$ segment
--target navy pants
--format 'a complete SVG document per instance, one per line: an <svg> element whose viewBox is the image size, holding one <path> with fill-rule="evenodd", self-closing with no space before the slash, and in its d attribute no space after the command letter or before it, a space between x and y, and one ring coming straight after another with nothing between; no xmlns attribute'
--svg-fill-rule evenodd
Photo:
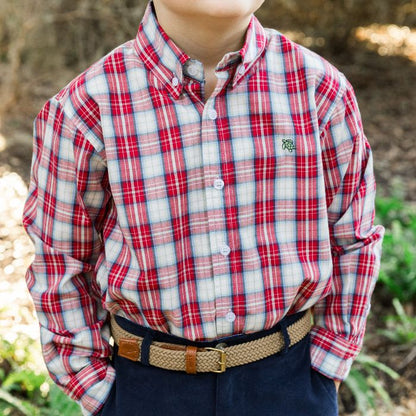
<svg viewBox="0 0 416 416"><path fill-rule="evenodd" d="M203 373L194 375L166 370L134 362L117 355L117 350L114 351L113 364L116 370L116 380L109 397L99 415L104 416L253 416L261 415L266 416L278 415L285 416L334 416L338 415L336 390L333 380L327 378L311 368L310 357L310 339L309 335L300 342L280 353L262 360L238 367L229 368L223 374ZM232 345L260 337L282 328L285 333L285 327L300 318L303 314L296 314L285 318L279 325L269 330L254 334L233 336L212 342L186 342L190 345L196 345L201 347L214 346L220 342ZM116 317L118 324L130 332L143 337L152 338L157 341L184 344L183 339L144 328L122 318Z"/></svg>

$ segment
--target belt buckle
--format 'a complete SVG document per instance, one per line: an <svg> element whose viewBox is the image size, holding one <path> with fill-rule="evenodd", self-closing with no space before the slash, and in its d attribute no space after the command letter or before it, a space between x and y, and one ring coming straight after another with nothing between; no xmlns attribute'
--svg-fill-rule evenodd
<svg viewBox="0 0 416 416"><path fill-rule="evenodd" d="M206 350L218 352L220 355L220 359L216 362L220 365L218 370L212 370L212 372L217 373L224 373L226 370L226 352L224 349L223 345L219 344L214 348L212 347L207 347L205 348Z"/></svg>

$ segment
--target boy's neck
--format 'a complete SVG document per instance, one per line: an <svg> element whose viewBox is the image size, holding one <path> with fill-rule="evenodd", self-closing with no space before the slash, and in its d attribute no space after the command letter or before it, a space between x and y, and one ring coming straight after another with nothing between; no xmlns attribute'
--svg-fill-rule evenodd
<svg viewBox="0 0 416 416"><path fill-rule="evenodd" d="M210 19L208 18L203 21L193 20L186 17L170 16L169 11L165 10L161 10L157 15L159 23L167 34L175 43L179 47L188 55L193 59L196 59L202 63L206 69L214 69L226 53L240 50L244 43L246 33L251 17L249 17L231 22L227 19Z"/></svg>

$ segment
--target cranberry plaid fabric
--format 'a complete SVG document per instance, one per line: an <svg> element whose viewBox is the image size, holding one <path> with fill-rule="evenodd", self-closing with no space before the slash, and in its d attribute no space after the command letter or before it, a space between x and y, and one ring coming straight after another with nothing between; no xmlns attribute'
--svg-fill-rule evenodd
<svg viewBox="0 0 416 416"><path fill-rule="evenodd" d="M383 228L373 226L375 187L370 147L364 135L354 93L345 77L320 57L295 44L276 31L264 29L253 16L242 50L226 55L217 67L218 84L214 93L204 104L202 65L179 50L158 25L150 4L136 38L111 52L47 102L35 121L34 152L30 193L25 207L24 224L36 247L36 255L26 277L38 313L45 360L55 381L82 404L85 414L95 413L105 400L115 376L108 357L112 354L109 344L108 311L143 325L193 340L203 340L270 328L287 314L314 307L315 323L312 333L311 357L313 367L329 377L344 379L361 345L372 292L378 271Z"/></svg>

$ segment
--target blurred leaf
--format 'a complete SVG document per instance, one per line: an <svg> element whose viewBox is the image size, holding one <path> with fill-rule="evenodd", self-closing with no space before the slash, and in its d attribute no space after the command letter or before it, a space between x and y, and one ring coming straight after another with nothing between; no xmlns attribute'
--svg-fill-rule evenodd
<svg viewBox="0 0 416 416"><path fill-rule="evenodd" d="M399 374L389 367L388 366L365 354L362 353L357 356L356 362L361 364L365 366L368 366L376 368L390 376L392 379L396 380L401 377L400 376Z"/></svg>
<svg viewBox="0 0 416 416"><path fill-rule="evenodd" d="M48 398L48 408L44 410L46 416L59 416L63 415L68 416L81 416L81 411L79 405L63 393L55 384L51 384L51 386Z"/></svg>
<svg viewBox="0 0 416 416"><path fill-rule="evenodd" d="M47 379L46 375L42 374L37 374L30 370L22 370L20 371L11 373L7 376L2 385L2 388L10 392L12 391L23 392L29 397L27 398L33 399L35 392L38 392L41 386Z"/></svg>
<svg viewBox="0 0 416 416"><path fill-rule="evenodd" d="M19 411L20 412L25 416L36 416L40 415L40 413L38 409L33 406L29 403L12 396L11 394L1 388L0 389L0 401L2 401L8 404Z"/></svg>
<svg viewBox="0 0 416 416"><path fill-rule="evenodd" d="M344 382L345 384L350 390L355 399L358 409L362 415L365 415L369 407L374 407L374 398L366 379L362 373L358 370L353 368L350 372L349 376Z"/></svg>
<svg viewBox="0 0 416 416"><path fill-rule="evenodd" d="M399 299L395 298L392 302L396 312L396 315L390 315L386 317L386 321L387 329L379 330L378 332L387 338L399 344L410 344L416 342L416 317L412 317L407 315Z"/></svg>

